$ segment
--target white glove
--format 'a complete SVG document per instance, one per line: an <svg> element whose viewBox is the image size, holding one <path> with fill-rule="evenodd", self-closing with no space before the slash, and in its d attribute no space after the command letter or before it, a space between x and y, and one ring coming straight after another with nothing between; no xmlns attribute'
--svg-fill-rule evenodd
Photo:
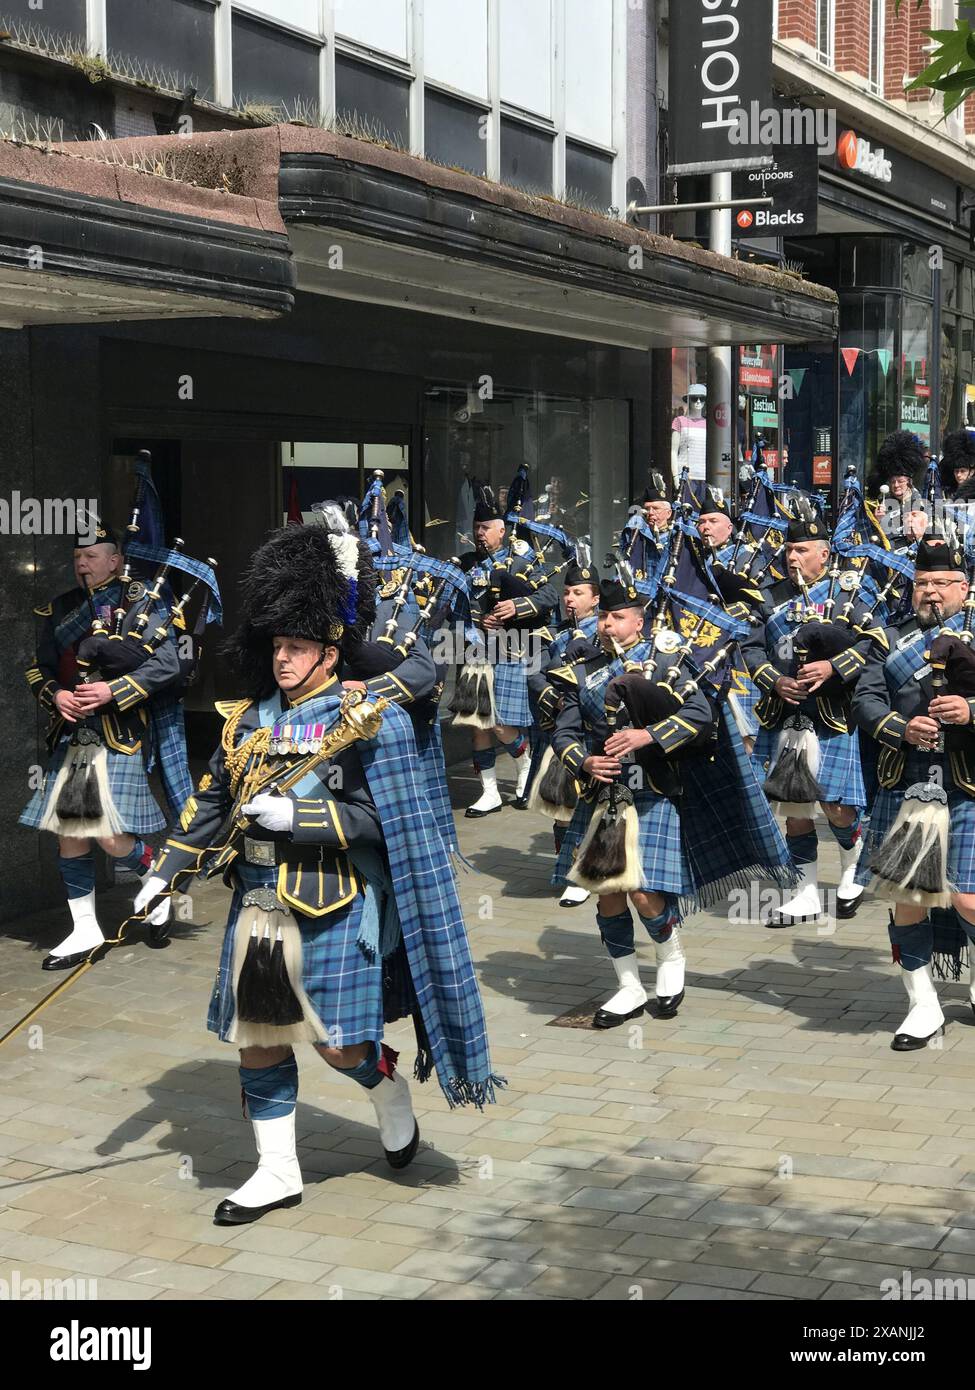
<svg viewBox="0 0 975 1390"><path fill-rule="evenodd" d="M167 880L155 874L144 881L134 902L134 913L141 913L151 901L162 891L168 888ZM169 895L146 919L147 923L154 925L161 925L168 920L172 910L172 899Z"/></svg>
<svg viewBox="0 0 975 1390"><path fill-rule="evenodd" d="M260 793L242 807L244 815L255 818L259 825L273 832L291 832L293 824L294 804L288 796Z"/></svg>

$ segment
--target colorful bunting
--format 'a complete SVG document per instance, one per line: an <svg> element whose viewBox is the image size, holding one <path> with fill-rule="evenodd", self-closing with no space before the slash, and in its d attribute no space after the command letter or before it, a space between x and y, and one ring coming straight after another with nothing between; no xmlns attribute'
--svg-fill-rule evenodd
<svg viewBox="0 0 975 1390"><path fill-rule="evenodd" d="M842 348L841 353L849 375L853 375L861 349L857 348Z"/></svg>

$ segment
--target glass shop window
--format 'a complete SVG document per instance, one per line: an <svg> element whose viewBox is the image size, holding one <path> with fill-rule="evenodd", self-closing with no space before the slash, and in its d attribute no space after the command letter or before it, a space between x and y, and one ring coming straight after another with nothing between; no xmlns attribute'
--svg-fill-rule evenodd
<svg viewBox="0 0 975 1390"><path fill-rule="evenodd" d="M613 156L567 140L566 145L565 195L567 200L603 212L612 204L612 193Z"/></svg>
<svg viewBox="0 0 975 1390"><path fill-rule="evenodd" d="M486 174L486 120L488 113L481 108L427 87L424 96L424 108L425 152L427 157L447 166L461 168L480 175Z"/></svg>
<svg viewBox="0 0 975 1390"><path fill-rule="evenodd" d="M234 13L232 29L233 57L233 97L235 108L270 106L281 115L314 115L319 106L319 81L320 47L273 26Z"/></svg>
<svg viewBox="0 0 975 1390"><path fill-rule="evenodd" d="M446 559L473 548L474 480L490 485L503 508L507 490L521 462L528 466L538 519L548 519L591 545L594 561L601 563L627 513L630 498L628 402L621 400L586 400L495 389L492 399L482 400L475 389L435 384L426 391L424 425L424 491L423 542L431 554Z"/></svg>
<svg viewBox="0 0 975 1390"><path fill-rule="evenodd" d="M183 92L188 86L195 87L200 98L213 99L215 5L207 0L106 0L107 45L110 55L134 65L133 76L174 92Z"/></svg>
<svg viewBox="0 0 975 1390"><path fill-rule="evenodd" d="M406 150L410 147L409 120L410 82L376 66L350 58L344 54L335 54L336 119L340 130L345 126L350 134L363 135Z"/></svg>
<svg viewBox="0 0 975 1390"><path fill-rule="evenodd" d="M545 131L502 117L501 122L501 182L534 193L552 193L552 155L553 137Z"/></svg>

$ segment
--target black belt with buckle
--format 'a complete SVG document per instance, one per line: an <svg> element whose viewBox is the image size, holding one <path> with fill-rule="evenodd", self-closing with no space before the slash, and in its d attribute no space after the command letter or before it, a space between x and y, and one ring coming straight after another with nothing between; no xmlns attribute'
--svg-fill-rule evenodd
<svg viewBox="0 0 975 1390"><path fill-rule="evenodd" d="M327 857L331 858L334 852L319 844L297 845L290 841L278 840L261 840L248 836L244 836L244 858L246 863L257 866L272 867L285 863L289 865L310 865L321 864Z"/></svg>

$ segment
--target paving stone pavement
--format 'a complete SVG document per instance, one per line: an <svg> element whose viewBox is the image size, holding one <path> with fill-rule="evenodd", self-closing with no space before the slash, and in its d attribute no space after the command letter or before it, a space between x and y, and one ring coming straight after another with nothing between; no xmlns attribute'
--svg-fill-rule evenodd
<svg viewBox="0 0 975 1390"><path fill-rule="evenodd" d="M252 1135L240 1112L235 1052L205 1031L204 1020L228 899L223 886L193 887L192 920L178 923L168 950L148 951L141 935L90 972L0 1052L0 1279L85 1279L98 1299L879 1299L884 1278L975 1276L975 1024L964 984L941 986L949 1024L942 1046L900 1056L889 1051L890 1033L904 1014L904 995L889 960L883 904L871 900L852 921L773 932L747 920L749 904L735 904L731 916L695 916L684 929L689 965L687 997L677 1020L644 1019L606 1033L552 1025L552 1019L612 990L612 974L596 933L593 908L559 909L547 882L554 859L549 822L508 809L482 821L458 820L462 850L476 871L460 873L460 886L489 1022L494 1064L510 1084L484 1112L448 1109L435 1084L413 1089L424 1143L413 1167L397 1176L384 1165L368 1099L302 1047L297 1133L306 1186L302 1205L245 1228L215 1228L211 1209L253 1169ZM57 981L39 970L42 953L63 934L63 910L29 915L0 929L0 1032ZM122 884L103 896L105 924L121 920L133 890ZM411 1064L411 1029L401 1023L387 1034ZM470 777L457 776L452 789L459 808L477 795ZM825 883L837 882L837 857L831 845L821 858ZM652 980L652 947L640 945L646 981Z"/></svg>

